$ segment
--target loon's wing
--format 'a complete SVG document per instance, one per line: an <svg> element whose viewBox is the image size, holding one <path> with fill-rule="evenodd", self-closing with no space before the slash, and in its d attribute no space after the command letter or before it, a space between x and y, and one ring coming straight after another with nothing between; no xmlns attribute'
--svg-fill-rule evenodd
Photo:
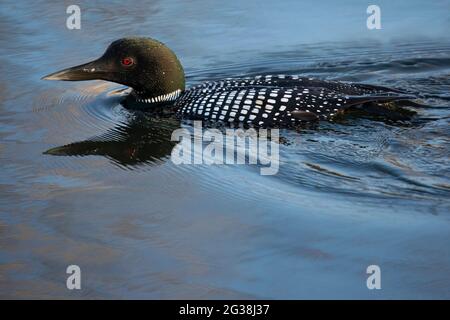
<svg viewBox="0 0 450 320"><path fill-rule="evenodd" d="M192 88L193 90L227 91L231 88L256 87L272 87L289 89L318 88L323 88L343 94L348 95L369 95L394 93L399 94L408 94L406 92L381 86L357 83L349 83L337 81L315 79L306 77L285 75L268 75L266 76L262 76L239 78L230 78L223 80L203 83Z"/></svg>
<svg viewBox="0 0 450 320"><path fill-rule="evenodd" d="M282 126L294 124L298 122L310 121L319 119L326 120L353 106L369 102L383 102L395 100L410 99L410 96L390 95L376 95L354 96L345 95L340 92L322 87L302 87L289 88L247 85L246 87L231 86L223 87L195 88L186 91L182 97L177 101L178 108L178 115L183 118L194 120L233 122L267 126Z"/></svg>

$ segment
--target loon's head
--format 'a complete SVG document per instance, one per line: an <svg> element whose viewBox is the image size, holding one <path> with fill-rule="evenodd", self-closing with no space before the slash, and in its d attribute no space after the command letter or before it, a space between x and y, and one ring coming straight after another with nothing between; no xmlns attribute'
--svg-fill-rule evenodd
<svg viewBox="0 0 450 320"><path fill-rule="evenodd" d="M148 38L122 38L111 43L104 54L99 58L91 62L59 71L48 75L41 79L50 80L78 81L89 80L105 80L125 85L134 88L133 95L138 102L146 102L150 103L159 102L172 99L185 89L185 81L184 72L181 64L174 53L167 47L159 41Z"/></svg>

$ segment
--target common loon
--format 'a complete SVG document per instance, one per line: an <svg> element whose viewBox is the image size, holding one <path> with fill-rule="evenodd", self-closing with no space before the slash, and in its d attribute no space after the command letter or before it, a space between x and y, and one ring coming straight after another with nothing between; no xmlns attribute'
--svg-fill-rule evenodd
<svg viewBox="0 0 450 320"><path fill-rule="evenodd" d="M306 77L287 75L268 75L233 79L229 78L222 81L206 82L186 90L183 68L176 55L161 42L148 38L124 38L112 42L103 55L96 60L47 75L42 79L51 80L80 81L97 79L110 81L131 87L132 91L122 103L126 108L135 109L155 110L160 106L173 109L180 118L194 120L202 120L210 122L240 123L261 126L288 126L303 122L309 122L319 120L328 120L354 106L364 105L372 102L381 103L397 100L415 99L401 91L379 86L364 84L353 84L335 81L320 80Z"/></svg>

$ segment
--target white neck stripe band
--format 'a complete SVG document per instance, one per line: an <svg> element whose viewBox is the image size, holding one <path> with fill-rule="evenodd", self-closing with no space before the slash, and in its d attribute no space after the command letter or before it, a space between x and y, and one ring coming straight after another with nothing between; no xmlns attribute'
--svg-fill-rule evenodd
<svg viewBox="0 0 450 320"><path fill-rule="evenodd" d="M180 95L182 90L178 89L174 91L167 94L162 95L150 98L140 98L138 95L137 100L137 101L141 103L154 103L170 101L176 100Z"/></svg>

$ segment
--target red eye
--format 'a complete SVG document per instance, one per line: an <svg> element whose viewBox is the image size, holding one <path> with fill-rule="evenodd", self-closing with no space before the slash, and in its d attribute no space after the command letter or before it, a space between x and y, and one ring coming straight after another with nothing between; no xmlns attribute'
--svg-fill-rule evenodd
<svg viewBox="0 0 450 320"><path fill-rule="evenodd" d="M122 65L126 66L130 66L134 64L134 62L132 58L130 57L125 57L127 58L123 58L121 61Z"/></svg>

